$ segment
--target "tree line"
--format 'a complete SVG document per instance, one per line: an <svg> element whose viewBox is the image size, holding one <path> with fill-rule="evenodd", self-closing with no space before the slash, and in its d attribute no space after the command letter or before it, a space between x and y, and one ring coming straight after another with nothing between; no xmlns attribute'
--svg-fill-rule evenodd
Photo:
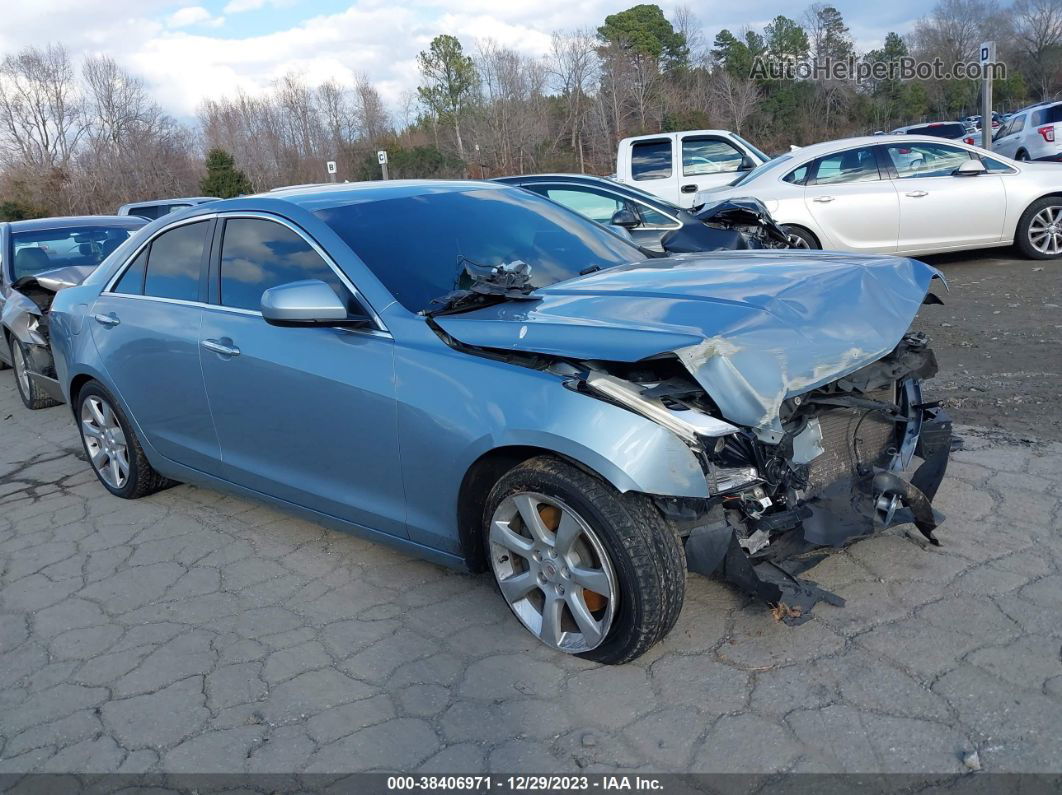
<svg viewBox="0 0 1062 795"><path fill-rule="evenodd" d="M331 80L313 87L291 73L262 93L204 100L193 123L181 123L165 112L141 80L105 56L90 56L76 66L61 44L28 48L0 62L0 218L112 211L122 202L169 196L229 194L325 180L325 160L336 160L340 180L379 179L376 150L388 150L390 177L480 177L541 171L612 173L617 142L625 136L682 129L725 128L738 132L768 151L927 120L946 120L979 112L977 81L891 78L861 81L825 75L752 77L757 60L793 64L852 59L866 63L940 59L946 63L975 61L979 42L992 38L1009 72L993 86L999 110L1057 96L1062 88L1062 0L1017 0L1006 6L991 0L940 0L905 36L890 31L879 47L859 53L842 13L828 4L814 3L799 17L777 16L762 29L720 30L709 40L693 12L681 7L669 19L656 4L640 4L606 17L596 29L556 31L545 57L530 57L493 41L462 42L452 35L438 35L417 58L421 84L390 109L366 75L346 84Z"/></svg>

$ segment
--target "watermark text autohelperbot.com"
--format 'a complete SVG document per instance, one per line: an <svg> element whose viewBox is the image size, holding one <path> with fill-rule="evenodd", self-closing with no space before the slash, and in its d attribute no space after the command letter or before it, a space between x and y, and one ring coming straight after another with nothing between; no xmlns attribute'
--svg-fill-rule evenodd
<svg viewBox="0 0 1062 795"><path fill-rule="evenodd" d="M1006 79L1006 65L1002 63L957 62L948 64L939 58L928 60L921 60L906 56L886 61L871 61L854 57L838 59L779 60L760 55L755 58L749 76L757 80L777 80L784 79L854 81L859 82L897 80L980 80L988 77L994 80Z"/></svg>

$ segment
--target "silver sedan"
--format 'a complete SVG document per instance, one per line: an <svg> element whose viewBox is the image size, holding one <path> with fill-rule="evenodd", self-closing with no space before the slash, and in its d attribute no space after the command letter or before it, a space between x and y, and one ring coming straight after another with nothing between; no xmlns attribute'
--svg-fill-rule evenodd
<svg viewBox="0 0 1062 795"><path fill-rule="evenodd" d="M826 142L798 149L767 162L727 186L697 193L698 203L748 196L761 200L798 246L867 253L922 254L1016 244L1026 256L1037 259L1062 257L1062 169L1057 164L1017 162L970 145L926 136L899 136L871 136Z"/></svg>

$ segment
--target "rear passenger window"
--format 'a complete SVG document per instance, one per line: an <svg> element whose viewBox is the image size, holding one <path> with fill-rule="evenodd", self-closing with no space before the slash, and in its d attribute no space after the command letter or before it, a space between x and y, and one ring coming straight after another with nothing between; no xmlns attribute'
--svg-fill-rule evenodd
<svg viewBox="0 0 1062 795"><path fill-rule="evenodd" d="M657 140L637 142L632 145L631 158L632 179L637 180L645 180L660 179L670 177L672 173L672 144L670 140Z"/></svg>
<svg viewBox="0 0 1062 795"><path fill-rule="evenodd" d="M180 226L163 233L152 242L148 258L144 291L147 296L193 301L199 300L200 273L208 240L207 236L212 225L205 220Z"/></svg>
<svg viewBox="0 0 1062 795"><path fill-rule="evenodd" d="M325 282L343 299L347 294L336 274L313 248L303 238L287 227L270 221L257 219L230 219L225 222L220 265L220 298L223 306L260 311L262 293L269 288L292 282L313 279Z"/></svg>
<svg viewBox="0 0 1062 795"><path fill-rule="evenodd" d="M150 246L143 249L114 286L113 292L122 294L137 295L143 294L146 265Z"/></svg>

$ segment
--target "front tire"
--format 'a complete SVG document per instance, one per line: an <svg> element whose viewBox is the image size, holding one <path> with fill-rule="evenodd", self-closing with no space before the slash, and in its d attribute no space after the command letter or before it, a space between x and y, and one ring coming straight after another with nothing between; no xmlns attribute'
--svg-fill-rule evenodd
<svg viewBox="0 0 1062 795"><path fill-rule="evenodd" d="M526 629L554 649L600 663L613 664L628 662L643 654L671 630L682 608L687 567L681 542L646 496L620 493L598 477L552 456L541 456L513 468L495 484L487 499L483 518L485 550L500 593Z"/></svg>
<svg viewBox="0 0 1062 795"><path fill-rule="evenodd" d="M29 365L30 357L23 343L13 336L10 340L10 353L15 376L16 384L21 400L28 409L37 410L56 406L60 404L40 388L31 378Z"/></svg>
<svg viewBox="0 0 1062 795"><path fill-rule="evenodd" d="M138 499L173 484L151 467L130 423L113 397L98 382L90 382L81 389L77 397L76 417L85 451L91 465L100 482L111 494L126 499Z"/></svg>
<svg viewBox="0 0 1062 795"><path fill-rule="evenodd" d="M789 247L793 249L820 249L821 247L817 239L809 231L797 226L791 225L783 225L783 230L787 235L789 239Z"/></svg>
<svg viewBox="0 0 1062 795"><path fill-rule="evenodd" d="M1016 243L1021 252L1026 256L1033 259L1054 259L1062 256L1062 197L1045 197L1032 203L1024 212L1018 222L1016 233Z"/></svg>

